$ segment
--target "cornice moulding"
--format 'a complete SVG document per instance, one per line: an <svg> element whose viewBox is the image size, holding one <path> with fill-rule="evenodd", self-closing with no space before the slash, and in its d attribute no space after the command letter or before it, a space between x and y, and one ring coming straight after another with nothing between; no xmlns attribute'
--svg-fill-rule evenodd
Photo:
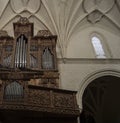
<svg viewBox="0 0 120 123"><path fill-rule="evenodd" d="M58 61L61 65L62 63L67 64L120 64L120 59L114 59L110 58L106 59L102 59L88 58L58 58Z"/></svg>

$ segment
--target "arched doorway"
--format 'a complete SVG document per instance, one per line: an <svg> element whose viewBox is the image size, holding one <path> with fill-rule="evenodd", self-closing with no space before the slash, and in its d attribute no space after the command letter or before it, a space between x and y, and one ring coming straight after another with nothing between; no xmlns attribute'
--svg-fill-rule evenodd
<svg viewBox="0 0 120 123"><path fill-rule="evenodd" d="M120 121L120 96L119 98L120 90L120 79L119 77L111 76L112 75L108 76L109 75L105 76L104 76L97 78L90 83L86 88L83 94L82 100L83 108L83 109L80 116L80 123L119 123Z"/></svg>

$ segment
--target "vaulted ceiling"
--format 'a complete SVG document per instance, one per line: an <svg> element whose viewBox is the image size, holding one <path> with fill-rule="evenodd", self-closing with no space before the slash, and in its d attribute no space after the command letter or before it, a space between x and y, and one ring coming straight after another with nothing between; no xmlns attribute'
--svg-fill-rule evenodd
<svg viewBox="0 0 120 123"><path fill-rule="evenodd" d="M72 35L76 33L78 33L85 28L92 25L101 25L102 27L103 28L116 34L119 35L120 31L120 0L0 0L0 29L3 30L7 30L8 34L14 36L12 29L12 23L17 21L17 20L21 17L19 16L26 17L32 22L34 22L34 29L35 27L34 33L36 34L38 30L43 29L48 29L54 34L58 35L58 42L57 46L61 53L61 56L64 57L66 50L68 44Z"/></svg>

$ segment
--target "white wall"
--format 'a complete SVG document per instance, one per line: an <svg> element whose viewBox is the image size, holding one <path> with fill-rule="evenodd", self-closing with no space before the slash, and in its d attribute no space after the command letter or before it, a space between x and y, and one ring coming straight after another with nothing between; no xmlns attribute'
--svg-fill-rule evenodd
<svg viewBox="0 0 120 123"><path fill-rule="evenodd" d="M115 60L111 61L112 60L103 60L87 59L81 60L83 59L76 60L78 59L73 60L67 59L66 63L61 63L59 64L60 78L60 88L65 89L77 91L77 98L78 104L81 110L82 108L82 96L87 85L95 79L101 77L101 76L110 75L116 76L120 77L120 64L119 60Z"/></svg>
<svg viewBox="0 0 120 123"><path fill-rule="evenodd" d="M116 35L111 32L109 32L101 28L95 27L90 27L88 28L87 28L81 31L76 34L73 35L70 40L67 48L67 53L66 57L69 58L95 58L95 53L91 43L90 37L92 34L93 33L99 34L100 36L103 40L101 40L101 41L103 45L103 47L108 58L112 57L113 58L120 58L120 37Z"/></svg>
<svg viewBox="0 0 120 123"><path fill-rule="evenodd" d="M116 71L118 72L118 76L120 76L120 37L118 34L119 31L114 28L115 27L110 27L110 31L107 27L108 26L104 26L104 22L103 25L92 25L88 24L82 26L86 28L84 28L75 32L71 37L67 46L66 52L66 56L63 62L59 62L60 80L60 87L66 89L73 90L77 91L78 105L79 103L80 108L82 108L82 95L84 92L85 87L87 87L87 84L84 82L88 81L85 79L90 76L95 76L93 75L100 72L104 74L101 74L103 77L104 75L105 70L107 75L112 74L114 74L114 71ZM97 34L101 40L105 53L107 57L106 59L97 59L90 39L93 34ZM109 73L109 71L112 71L113 73Z"/></svg>
<svg viewBox="0 0 120 123"><path fill-rule="evenodd" d="M92 73L96 73L100 71L111 70L113 70L120 71L120 64L116 62L114 63L106 63L103 61L100 62L102 63L97 63L97 62L93 60L93 64L91 59L91 61L90 61L91 63L81 63L80 60L79 61L80 63L63 63L59 64L60 76L60 87L65 89L74 90L78 91L79 90L82 83L84 79L88 77L90 75L92 75Z"/></svg>

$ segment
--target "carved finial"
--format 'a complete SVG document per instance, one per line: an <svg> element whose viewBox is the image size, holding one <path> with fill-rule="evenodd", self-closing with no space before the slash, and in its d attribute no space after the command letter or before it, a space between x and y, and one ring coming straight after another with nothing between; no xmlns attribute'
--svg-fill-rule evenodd
<svg viewBox="0 0 120 123"><path fill-rule="evenodd" d="M0 37L4 37L9 35L8 34L7 31L3 30L0 30Z"/></svg>
<svg viewBox="0 0 120 123"><path fill-rule="evenodd" d="M28 18L24 17L20 17L20 20L19 18L18 23L24 24L29 23L29 22Z"/></svg>
<svg viewBox="0 0 120 123"><path fill-rule="evenodd" d="M40 30L39 32L38 30L37 36L51 36L52 35L50 31L48 30Z"/></svg>

